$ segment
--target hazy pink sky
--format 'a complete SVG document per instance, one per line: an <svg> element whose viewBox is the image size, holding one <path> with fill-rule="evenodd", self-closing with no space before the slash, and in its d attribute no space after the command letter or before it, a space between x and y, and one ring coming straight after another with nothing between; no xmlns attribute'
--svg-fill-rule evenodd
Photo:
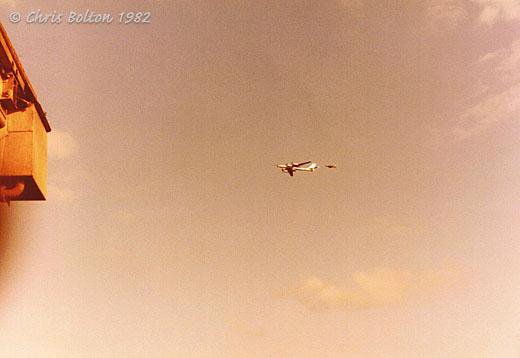
<svg viewBox="0 0 520 358"><path fill-rule="evenodd" d="M42 203L16 203L0 212L10 223L9 237L1 248L0 356L203 357L517 357L520 353L520 156L520 1L496 0L365 1L359 0L289 1L166 1L162 2L48 1L14 1L0 1L1 18L47 113L53 131L49 135L49 201ZM9 23L8 13L83 11L88 8L100 12L151 10L150 25L34 25ZM325 170L290 177L273 167L275 163L306 160L338 163L337 171Z"/></svg>

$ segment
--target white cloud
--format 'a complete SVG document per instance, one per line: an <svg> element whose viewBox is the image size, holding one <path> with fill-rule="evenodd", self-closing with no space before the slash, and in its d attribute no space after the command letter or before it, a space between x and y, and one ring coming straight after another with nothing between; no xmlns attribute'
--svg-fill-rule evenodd
<svg viewBox="0 0 520 358"><path fill-rule="evenodd" d="M518 68L520 64L520 39L512 42L508 48L501 48L492 52L487 53L480 57L476 64L485 65L490 65L497 66L500 71L510 71L514 70Z"/></svg>
<svg viewBox="0 0 520 358"><path fill-rule="evenodd" d="M268 332L259 322L254 322L254 319L250 321L241 320L237 318L234 318L234 321L230 323L230 328L235 332L242 336L242 338L255 340L256 339L266 337Z"/></svg>
<svg viewBox="0 0 520 358"><path fill-rule="evenodd" d="M520 40L516 40L508 49L504 50L500 50L495 53L499 61L497 64L497 70L504 75L509 77L511 75L518 74L520 67Z"/></svg>
<svg viewBox="0 0 520 358"><path fill-rule="evenodd" d="M425 22L426 30L430 33L439 33L453 30L457 28L467 19L468 15L465 2L461 0L431 0L426 2L426 11L425 16L426 20Z"/></svg>
<svg viewBox="0 0 520 358"><path fill-rule="evenodd" d="M495 24L499 21L505 21L520 20L520 0L472 0L479 5L480 9L479 20L483 25L491 26Z"/></svg>
<svg viewBox="0 0 520 358"><path fill-rule="evenodd" d="M494 62L501 57L501 55L504 51L504 49L501 49L494 52L487 53L479 58L477 62L477 64L482 64L489 65L489 64Z"/></svg>
<svg viewBox="0 0 520 358"><path fill-rule="evenodd" d="M487 6L482 10L479 16L479 21L484 24L490 26L494 24L497 20L499 16L499 12L500 12L499 8L491 6Z"/></svg>
<svg viewBox="0 0 520 358"><path fill-rule="evenodd" d="M337 4L338 3L340 8L344 9L348 12L351 17L360 19L364 17L364 0L337 0Z"/></svg>
<svg viewBox="0 0 520 358"><path fill-rule="evenodd" d="M489 88L494 87L502 88L514 85L520 80L520 40L515 40L509 47L500 49L484 54L476 63L482 76L478 79Z"/></svg>
<svg viewBox="0 0 520 358"><path fill-rule="evenodd" d="M484 54L476 62L479 73L476 83L476 98L479 98L477 102L462 112L458 117L457 124L453 130L453 134L457 140L463 140L480 134L498 122L510 120L520 114L520 40L516 40L509 47L503 48Z"/></svg>
<svg viewBox="0 0 520 358"><path fill-rule="evenodd" d="M89 172L83 169L79 162L72 163L68 161L53 161L49 163L49 172L47 190L48 188L48 199L51 201L57 201L69 203L81 199L84 189L91 181Z"/></svg>
<svg viewBox="0 0 520 358"><path fill-rule="evenodd" d="M15 8L16 3L15 0L0 0L0 6L5 6L12 9Z"/></svg>
<svg viewBox="0 0 520 358"><path fill-rule="evenodd" d="M378 216L372 218L368 223L359 227L359 232L373 237L381 236L390 237L394 236L401 237L408 236L414 233L415 229L409 226L405 225L401 223L396 219L388 216Z"/></svg>
<svg viewBox="0 0 520 358"><path fill-rule="evenodd" d="M357 10L362 8L363 6L363 1L361 0L338 0L341 6L345 8L353 9Z"/></svg>
<svg viewBox="0 0 520 358"><path fill-rule="evenodd" d="M479 102L462 113L460 117L459 122L453 132L456 138L462 140L480 134L495 123L506 120L509 120L516 116L520 115L520 83L498 94L492 95Z"/></svg>
<svg viewBox="0 0 520 358"><path fill-rule="evenodd" d="M52 201L55 200L61 202L72 202L78 198L78 196L76 192L69 188L65 187L61 187L54 184L49 184L48 187L48 199Z"/></svg>
<svg viewBox="0 0 520 358"><path fill-rule="evenodd" d="M411 299L434 293L455 283L459 275L459 270L452 267L445 267L435 270L427 270L414 272L410 271L381 268L368 271L361 271L353 273L351 277L351 285L347 287L341 287L314 276L301 281L297 287L289 290L285 296L295 300L311 310L320 311L337 308L354 309L364 309L405 303Z"/></svg>
<svg viewBox="0 0 520 358"><path fill-rule="evenodd" d="M73 155L76 151L78 146L76 140L67 132L59 130L54 130L48 134L48 152L49 158L54 159L67 159Z"/></svg>

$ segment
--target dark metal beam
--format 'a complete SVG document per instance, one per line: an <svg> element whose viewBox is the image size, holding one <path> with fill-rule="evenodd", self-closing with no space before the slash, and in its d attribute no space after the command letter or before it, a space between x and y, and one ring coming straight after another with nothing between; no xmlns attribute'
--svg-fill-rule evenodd
<svg viewBox="0 0 520 358"><path fill-rule="evenodd" d="M27 101L34 103L36 109L47 132L51 132L51 128L46 117L46 114L43 109L37 98L36 93L27 76L20 60L2 24L0 22L0 65L9 72L13 73L22 91L21 96Z"/></svg>

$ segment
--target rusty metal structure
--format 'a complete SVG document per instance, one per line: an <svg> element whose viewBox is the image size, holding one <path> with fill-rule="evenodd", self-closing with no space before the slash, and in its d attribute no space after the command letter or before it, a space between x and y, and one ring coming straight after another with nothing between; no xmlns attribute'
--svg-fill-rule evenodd
<svg viewBox="0 0 520 358"><path fill-rule="evenodd" d="M19 200L45 200L46 196L47 164L47 134L51 129L41 105L9 38L4 28L0 22L0 202L7 202Z"/></svg>

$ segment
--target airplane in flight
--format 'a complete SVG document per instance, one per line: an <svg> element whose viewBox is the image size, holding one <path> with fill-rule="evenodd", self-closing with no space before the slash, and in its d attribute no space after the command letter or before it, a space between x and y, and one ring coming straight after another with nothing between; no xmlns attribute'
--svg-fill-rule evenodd
<svg viewBox="0 0 520 358"><path fill-rule="evenodd" d="M277 164L276 166L282 170L282 172L287 173L291 176L293 176L296 171L303 171L312 172L316 169L318 168L317 163L315 163L311 161L305 161L307 162L295 163L295 162L283 164Z"/></svg>

